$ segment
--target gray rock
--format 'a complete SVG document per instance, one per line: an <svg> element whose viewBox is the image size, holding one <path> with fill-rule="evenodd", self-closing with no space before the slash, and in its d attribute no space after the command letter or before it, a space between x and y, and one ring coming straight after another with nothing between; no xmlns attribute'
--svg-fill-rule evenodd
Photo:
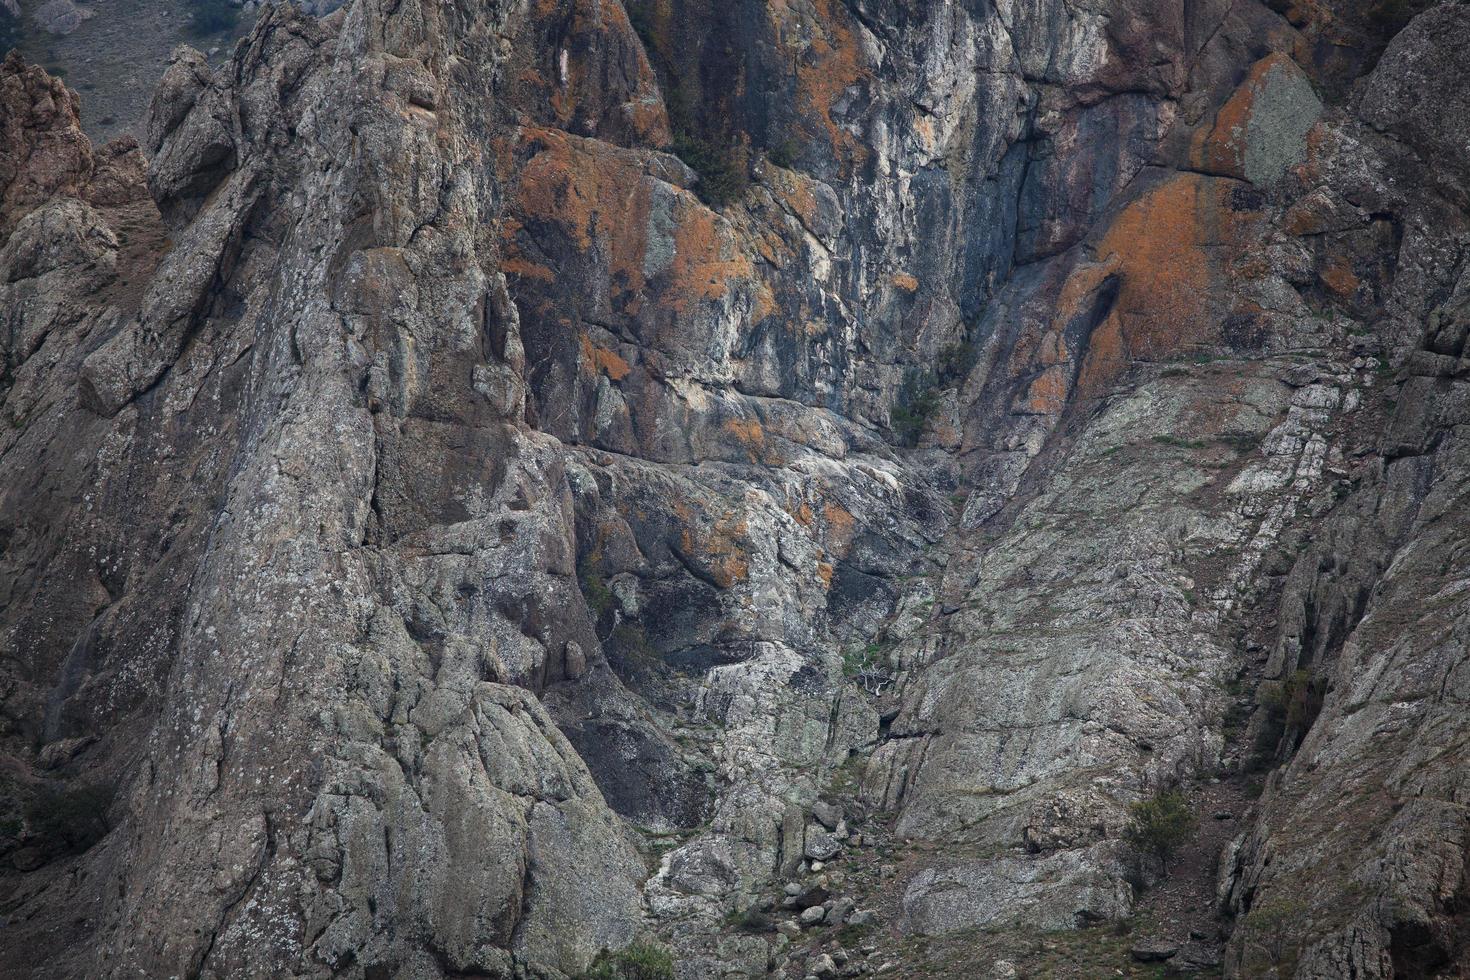
<svg viewBox="0 0 1470 980"><path fill-rule="evenodd" d="M835 831L843 818L843 814L841 808L823 801L817 801L812 808L812 814L821 825L828 831Z"/></svg>
<svg viewBox="0 0 1470 980"><path fill-rule="evenodd" d="M1165 942L1146 942L1132 945L1130 949L1130 955L1134 960L1145 963L1162 962L1169 960L1176 956L1180 950L1178 945Z"/></svg>
<svg viewBox="0 0 1470 980"><path fill-rule="evenodd" d="M821 825L813 823L806 826L804 836L804 855L813 862L830 860L841 852L842 844L835 836L825 831Z"/></svg>

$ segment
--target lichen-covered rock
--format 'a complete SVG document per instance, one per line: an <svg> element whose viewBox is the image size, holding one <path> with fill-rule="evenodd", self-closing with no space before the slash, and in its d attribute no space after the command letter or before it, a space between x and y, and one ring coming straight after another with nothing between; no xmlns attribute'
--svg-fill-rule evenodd
<svg viewBox="0 0 1470 980"><path fill-rule="evenodd" d="M58 950L34 975L569 976L647 931L671 945L681 978L763 975L791 941L822 975L853 966L819 945L841 921L931 936L1087 926L1137 911L1137 858L1125 843L1131 805L1170 786L1271 771L1222 864L1219 894L1234 975L1415 975L1464 965L1459 669L1464 651L1463 431L1470 418L1465 199L1452 112L1466 97L1456 4L1422 13L1386 49L1388 24L1342 4L1042 0L1030 4L602 2L355 3L267 9L222 66L181 47L155 90L144 139L94 149L80 131L77 96L15 56L0 71L0 726L7 920L0 951ZM87 787L105 833L58 847L32 804ZM774 903L793 910L773 937L757 927ZM876 834L885 870L862 870Z"/></svg>

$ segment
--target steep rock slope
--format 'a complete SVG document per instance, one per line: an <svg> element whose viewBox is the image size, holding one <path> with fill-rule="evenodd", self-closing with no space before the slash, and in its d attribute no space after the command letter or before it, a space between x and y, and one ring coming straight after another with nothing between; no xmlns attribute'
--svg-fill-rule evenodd
<svg viewBox="0 0 1470 980"><path fill-rule="evenodd" d="M1452 672L1464 652L1461 476L1463 163L1455 155L1464 8L1446 4L1418 17L1362 79L1409 10L1242 3L577 3L388 4L362 0L320 20L274 7L219 70L181 49L154 95L144 145L90 146L65 88L15 59L3 72L4 471L0 478L7 782L14 810L5 947L55 950L15 975L567 975L647 929L672 942L684 976L803 971L828 930L781 938L730 930L727 917L842 853L847 826L813 805L854 753L865 818L917 846L900 870L862 900L884 909L883 942L976 928L1073 928L1132 914L1140 897L1120 839L1130 803L1173 784L1277 762L1253 822L1222 867L1229 970L1406 976L1457 965L1463 839ZM104 827L82 840L45 818L89 784L115 786ZM1237 690L1261 685L1261 705L1243 742L1230 721Z"/></svg>

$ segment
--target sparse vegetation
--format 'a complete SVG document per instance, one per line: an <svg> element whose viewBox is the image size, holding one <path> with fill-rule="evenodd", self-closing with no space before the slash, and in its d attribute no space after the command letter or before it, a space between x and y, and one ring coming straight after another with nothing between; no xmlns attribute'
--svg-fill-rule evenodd
<svg viewBox="0 0 1470 980"><path fill-rule="evenodd" d="M1125 839L1138 855L1156 861L1161 874L1167 875L1169 860L1177 850L1194 832L1196 819L1183 792L1176 790L1167 790L1130 806L1130 820L1124 832Z"/></svg>
<svg viewBox="0 0 1470 980"><path fill-rule="evenodd" d="M1274 970L1277 976L1291 976L1295 969L1298 952L1296 940L1306 908L1302 903L1293 899L1282 897L1269 900L1254 907L1245 920L1246 951L1244 964L1251 975L1263 975Z"/></svg>
<svg viewBox="0 0 1470 980"><path fill-rule="evenodd" d="M1177 448L1194 449L1204 448L1205 443L1198 440L1189 440L1169 434L1152 436L1152 441L1158 444L1165 445Z"/></svg>
<svg viewBox="0 0 1470 980"><path fill-rule="evenodd" d="M789 136L778 143L769 147L766 152L767 158L771 163L784 169L793 169L800 150L800 144L798 140Z"/></svg>
<svg viewBox="0 0 1470 980"><path fill-rule="evenodd" d="M649 942L639 940L618 951L602 950L584 975L582 980L674 980L674 961L671 953L665 947Z"/></svg>
<svg viewBox="0 0 1470 980"><path fill-rule="evenodd" d="M978 359L979 348L973 341L963 340L947 345L940 350L938 361L938 372L940 380L949 381L963 380L973 369Z"/></svg>
<svg viewBox="0 0 1470 980"><path fill-rule="evenodd" d="M749 139L742 133L734 133L703 118L704 108L698 87L689 80L680 80L670 87L666 100L670 123L674 136L671 150L698 175L697 194L710 207L721 208L742 198L749 186Z"/></svg>
<svg viewBox="0 0 1470 980"><path fill-rule="evenodd" d="M31 832L42 839L51 847L64 852L77 853L87 850L108 833L107 813L114 796L113 786L98 783L73 788L43 787L26 806L25 817Z"/></svg>
<svg viewBox="0 0 1470 980"><path fill-rule="evenodd" d="M722 208L742 198L749 186L748 166L749 160L748 151L742 141L723 142L708 139L686 132L678 132L675 137L673 151L700 177L696 189L701 199L712 207Z"/></svg>
<svg viewBox="0 0 1470 980"><path fill-rule="evenodd" d="M584 597L594 616L599 618L613 606L616 597L608 586L602 567L601 555L596 552L592 552L581 560L578 565L579 580Z"/></svg>
<svg viewBox="0 0 1470 980"><path fill-rule="evenodd" d="M647 53L651 56L655 52L657 38L653 19L648 7L642 4L631 2L625 5L630 25L642 43Z"/></svg>
<svg viewBox="0 0 1470 980"><path fill-rule="evenodd" d="M1258 767L1266 765L1279 749L1283 738L1292 737L1294 745L1312 724L1320 711L1324 692L1320 683L1314 680L1308 670L1298 669L1280 681L1263 683L1259 693L1260 704L1265 710L1265 721L1257 733L1255 744Z"/></svg>
<svg viewBox="0 0 1470 980"><path fill-rule="evenodd" d="M755 934L769 932L774 929L774 923L770 916L758 906L751 906L741 911L732 912L726 919L726 926L730 929Z"/></svg>
<svg viewBox="0 0 1470 980"><path fill-rule="evenodd" d="M1379 30L1391 33L1397 33L1417 14L1430 5L1424 0L1379 0L1368 8L1368 16L1370 23Z"/></svg>
<svg viewBox="0 0 1470 980"><path fill-rule="evenodd" d="M898 402L890 411L890 426L900 444L911 447L917 445L930 419L939 406L940 400L937 379L933 372L922 370L912 374L901 388Z"/></svg>
<svg viewBox="0 0 1470 980"><path fill-rule="evenodd" d="M883 649L878 643L870 643L864 647L846 651L843 655L843 665L844 675L860 684L868 693L876 696L893 683L893 677L883 654Z"/></svg>

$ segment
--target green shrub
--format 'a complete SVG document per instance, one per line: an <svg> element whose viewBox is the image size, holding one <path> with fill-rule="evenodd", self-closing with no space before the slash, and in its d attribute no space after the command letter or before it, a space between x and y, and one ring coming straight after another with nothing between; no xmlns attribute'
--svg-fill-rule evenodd
<svg viewBox="0 0 1470 980"><path fill-rule="evenodd" d="M1130 820L1124 832L1124 838L1137 854L1157 860L1161 873L1167 875L1167 861L1193 833L1196 823L1196 819L1184 794L1178 790L1162 791L1150 799L1137 802L1130 807Z"/></svg>
<svg viewBox="0 0 1470 980"><path fill-rule="evenodd" d="M74 853L86 851L108 833L107 813L114 796L114 788L105 784L92 784L70 789L47 786L40 789L26 807L25 816L31 832L42 839L51 847Z"/></svg>
<svg viewBox="0 0 1470 980"><path fill-rule="evenodd" d="M1298 953L1297 943L1306 909L1305 905L1297 900L1283 897L1263 902L1253 907L1244 922L1245 935L1243 965L1255 975L1264 974L1274 969L1277 976L1290 976L1294 972Z"/></svg>
<svg viewBox="0 0 1470 980"><path fill-rule="evenodd" d="M883 654L883 647L877 643L870 643L864 647L848 650L843 653L843 668L844 676L858 683L871 694L878 695L895 680Z"/></svg>
<svg viewBox="0 0 1470 980"><path fill-rule="evenodd" d="M637 3L630 2L625 5L630 25L642 43L647 52L651 57L657 46L657 36L652 13L648 7Z"/></svg>
<svg viewBox="0 0 1470 980"><path fill-rule="evenodd" d="M925 370L911 375L900 390L899 401L890 411L890 426L901 445L910 446L917 445L930 419L938 408L940 403L938 380L932 372Z"/></svg>
<svg viewBox="0 0 1470 980"><path fill-rule="evenodd" d="M583 976L583 980L674 980L674 962L671 953L665 948L656 944L639 940L616 952L603 949Z"/></svg>
<svg viewBox="0 0 1470 980"><path fill-rule="evenodd" d="M945 346L939 353L939 377L945 380L962 381L973 369L978 360L979 348L975 341L963 340Z"/></svg>
<svg viewBox="0 0 1470 980"><path fill-rule="evenodd" d="M725 920L727 928L753 934L769 932L774 930L774 923L770 916L758 906L750 906L744 910L730 913Z"/></svg>
<svg viewBox="0 0 1470 980"><path fill-rule="evenodd" d="M792 137L788 137L767 149L767 158L773 164L784 169L792 169L800 151L800 142Z"/></svg>
<svg viewBox="0 0 1470 980"><path fill-rule="evenodd" d="M711 207L720 208L739 200L749 187L748 154L742 142L710 140L687 132L676 133L673 147L675 154L700 177L695 189L701 199Z"/></svg>
<svg viewBox="0 0 1470 980"><path fill-rule="evenodd" d="M601 556L595 552L583 558L578 567L580 585L585 599L594 616L598 618L611 609L615 601L615 596L607 584L602 568Z"/></svg>
<svg viewBox="0 0 1470 980"><path fill-rule="evenodd" d="M1368 8L1368 15L1371 25L1381 31L1396 33L1404 27L1413 17L1430 5L1426 0L1379 0Z"/></svg>

